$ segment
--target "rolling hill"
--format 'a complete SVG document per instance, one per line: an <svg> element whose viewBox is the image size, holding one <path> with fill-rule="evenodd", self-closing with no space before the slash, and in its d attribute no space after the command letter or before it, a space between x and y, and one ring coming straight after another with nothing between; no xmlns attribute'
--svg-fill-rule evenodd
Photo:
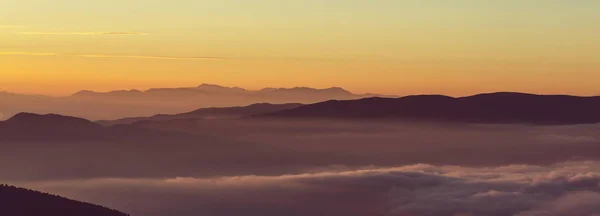
<svg viewBox="0 0 600 216"><path fill-rule="evenodd" d="M130 124L143 121L164 121L182 119L225 119L240 118L248 116L264 114L276 112L296 108L302 106L302 104L275 104L261 103L242 107L205 108L203 108L190 112L172 115L162 114L149 117L139 117L127 118L110 121L97 121L97 123L107 126L122 124Z"/></svg>
<svg viewBox="0 0 600 216"><path fill-rule="evenodd" d="M265 173L271 172L271 161L289 158L296 152L283 147L215 136L211 134L190 133L182 131L156 129L135 124L127 125L103 126L87 120L73 117L51 114L44 115L29 113L20 113L5 121L0 121L0 170L3 170L3 180L17 181L22 180L40 180L50 178L98 178L116 176L156 177L186 175L190 174L210 176L224 173L241 172L252 173L258 170ZM257 169L247 169L253 166Z"/></svg>
<svg viewBox="0 0 600 216"><path fill-rule="evenodd" d="M85 119L78 118L53 114L47 114L43 115L31 113L19 113L5 121L0 121L0 141L56 141L79 140L92 140L105 139L106 131L102 126Z"/></svg>
<svg viewBox="0 0 600 216"><path fill-rule="evenodd" d="M256 116L252 118L262 118L343 119L380 120L395 120L466 123L512 124L584 124L600 122L600 97L583 97L563 95L539 95L518 93L500 92L455 98L441 95L425 95L409 96L395 99L391 98L370 98L355 100L340 101L334 100L263 115Z"/></svg>

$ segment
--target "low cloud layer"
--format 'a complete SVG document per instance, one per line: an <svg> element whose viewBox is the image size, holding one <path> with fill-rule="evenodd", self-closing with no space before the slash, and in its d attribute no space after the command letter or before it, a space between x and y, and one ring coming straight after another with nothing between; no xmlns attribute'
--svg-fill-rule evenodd
<svg viewBox="0 0 600 216"><path fill-rule="evenodd" d="M136 215L155 216L177 215L181 216L204 215L228 216L235 215L330 215L334 216L363 215L402 216L406 215L423 216L557 216L561 215L584 216L600 214L600 208L597 204L600 200L600 162L582 161L561 163L547 166L517 165L478 168L454 166L434 166L425 164L387 168L375 168L340 172L336 171L276 176L245 176L210 178L128 179L99 179L32 182L21 182L20 185L43 190L114 207Z"/></svg>
<svg viewBox="0 0 600 216"><path fill-rule="evenodd" d="M543 134L545 135L541 135L534 137L535 140L550 143L560 143L564 144L583 143L590 143L599 142L597 141L599 140L594 137L590 136L575 136L556 134Z"/></svg>

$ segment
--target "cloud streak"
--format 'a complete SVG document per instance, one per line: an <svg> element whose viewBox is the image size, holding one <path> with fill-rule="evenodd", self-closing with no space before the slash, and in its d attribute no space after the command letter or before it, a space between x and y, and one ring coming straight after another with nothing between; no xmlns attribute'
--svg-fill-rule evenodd
<svg viewBox="0 0 600 216"><path fill-rule="evenodd" d="M61 55L57 53L45 52L0 52L0 55L20 55L37 56L54 56Z"/></svg>
<svg viewBox="0 0 600 216"><path fill-rule="evenodd" d="M134 55L114 55L92 54L66 54L47 52L0 52L0 56L3 55L14 55L37 56L70 56L88 58L118 58L141 59L149 59L172 60L226 60L226 58L216 57L202 57L190 56L192 57L186 56L168 56Z"/></svg>
<svg viewBox="0 0 600 216"><path fill-rule="evenodd" d="M27 28L27 26L23 26L11 25L0 25L0 29L5 28Z"/></svg>
<svg viewBox="0 0 600 216"><path fill-rule="evenodd" d="M33 35L148 35L148 33L138 32L21 32L18 34Z"/></svg>
<svg viewBox="0 0 600 216"><path fill-rule="evenodd" d="M166 56L151 56L129 55L74 55L74 56L90 58L123 58L144 59L153 59L174 60L225 60L225 58L215 57L188 57Z"/></svg>

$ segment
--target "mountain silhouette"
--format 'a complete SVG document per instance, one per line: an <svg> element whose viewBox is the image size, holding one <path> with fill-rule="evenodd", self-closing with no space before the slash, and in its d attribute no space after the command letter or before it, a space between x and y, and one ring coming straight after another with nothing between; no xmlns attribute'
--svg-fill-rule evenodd
<svg viewBox="0 0 600 216"><path fill-rule="evenodd" d="M237 87L228 87L211 84L203 84L195 87L173 88L153 88L146 90L121 90L105 92L98 92L83 90L68 96L56 97L37 95L28 95L0 92L0 112L6 118L21 112L40 113L53 113L84 118L92 120L118 119L136 116L151 116L159 114L174 114L186 112L200 108L246 106L258 103L269 103L274 104L297 103L307 104L321 102L329 100L350 100L376 96L387 97L382 95L366 94L356 94L338 87L319 89L305 87L283 88L266 88L259 90L249 90Z"/></svg>
<svg viewBox="0 0 600 216"><path fill-rule="evenodd" d="M305 87L296 87L292 88L266 88L258 91L258 92L263 93L287 94L311 94L318 93L325 94L333 96L353 96L354 94L342 88L338 87L333 87L325 89L317 89Z"/></svg>
<svg viewBox="0 0 600 216"><path fill-rule="evenodd" d="M245 166L262 166L271 162L275 158L291 158L296 152L282 147L214 136L213 132L197 133L185 129L194 129L196 123L181 124L183 130L164 129L143 124L104 126L83 119L52 114L44 115L28 113L21 113L8 120L0 123L0 170L4 170L3 180L14 182L25 180L42 180L50 178L85 178L95 177L100 178L116 176L131 177L152 177L175 176L192 171L209 176L240 171L250 174L256 170L245 170ZM268 166L261 172L270 172Z"/></svg>
<svg viewBox="0 0 600 216"><path fill-rule="evenodd" d="M110 121L97 121L96 123L107 126L122 124L130 124L142 121L163 121L179 119L225 119L240 118L248 116L270 113L292 109L302 106L302 104L275 104L261 103L247 106L239 107L209 108L203 108L190 112L172 115L161 114L149 117L141 117L127 118Z"/></svg>
<svg viewBox="0 0 600 216"><path fill-rule="evenodd" d="M196 89L209 92L224 93L242 93L248 90L242 88L236 87L226 87L218 85L212 84L201 84L201 85L196 88Z"/></svg>
<svg viewBox="0 0 600 216"><path fill-rule="evenodd" d="M162 141L186 139L190 138L189 134L181 132L157 130L126 125L104 126L85 119L54 114L48 114L20 113L5 121L0 121L0 143L11 143L11 141L28 142L37 142L54 143L80 141L111 142L128 141L141 143L149 141Z"/></svg>
<svg viewBox="0 0 600 216"><path fill-rule="evenodd" d="M31 113L20 113L4 121L0 121L0 141L14 140L29 141L46 140L44 141L73 140L80 140L103 139L105 134L102 126L85 119L78 118L53 114L49 114L43 115Z"/></svg>
<svg viewBox="0 0 600 216"><path fill-rule="evenodd" d="M0 185L0 215L13 216L129 216L127 214L111 209L97 205L71 200L63 197L8 185Z"/></svg>
<svg viewBox="0 0 600 216"><path fill-rule="evenodd" d="M228 87L212 84L202 84L196 87L186 88L153 88L145 91L135 90L121 90L105 92L95 92L87 90L79 91L71 96L76 97L154 97L164 95L168 95L177 97L194 96L204 96L214 94L236 96L242 95L247 97L270 98L287 96L289 100L305 100L340 99L354 99L363 97L367 95L354 94L340 87L334 87L323 89L318 89L306 87L280 88L266 88L259 90L249 90L237 87Z"/></svg>
<svg viewBox="0 0 600 216"><path fill-rule="evenodd" d="M577 124L596 123L600 122L600 97L583 97L563 95L538 95L521 93L501 92L455 98L441 95L425 95L409 96L395 99L389 98L370 98L357 100L337 101L328 101L304 106L294 109L258 116L264 118L317 118L350 119L390 120L396 119L414 121L450 122L469 123L488 123L561 124Z"/></svg>

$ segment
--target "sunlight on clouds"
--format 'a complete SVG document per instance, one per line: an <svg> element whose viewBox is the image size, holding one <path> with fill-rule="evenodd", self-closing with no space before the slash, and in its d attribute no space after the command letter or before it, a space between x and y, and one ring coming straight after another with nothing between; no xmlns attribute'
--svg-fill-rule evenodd
<svg viewBox="0 0 600 216"><path fill-rule="evenodd" d="M355 171L311 173L279 176L248 176L205 178L138 179L134 178L115 179L59 180L24 182L17 184L39 189L119 208L136 215L161 216L166 215L158 209L178 209L177 215L187 216L198 215L240 215L232 206L247 206L243 215L290 215L284 212L295 212L299 215L314 215L325 212L335 215L384 215L395 216L406 215L435 216L458 215L489 215L554 216L561 215L588 216L600 213L596 204L600 199L600 163L596 161L574 161L541 166L531 165L513 165L494 167L439 166L422 164L389 168L360 169ZM149 205L161 208L150 209Z"/></svg>

